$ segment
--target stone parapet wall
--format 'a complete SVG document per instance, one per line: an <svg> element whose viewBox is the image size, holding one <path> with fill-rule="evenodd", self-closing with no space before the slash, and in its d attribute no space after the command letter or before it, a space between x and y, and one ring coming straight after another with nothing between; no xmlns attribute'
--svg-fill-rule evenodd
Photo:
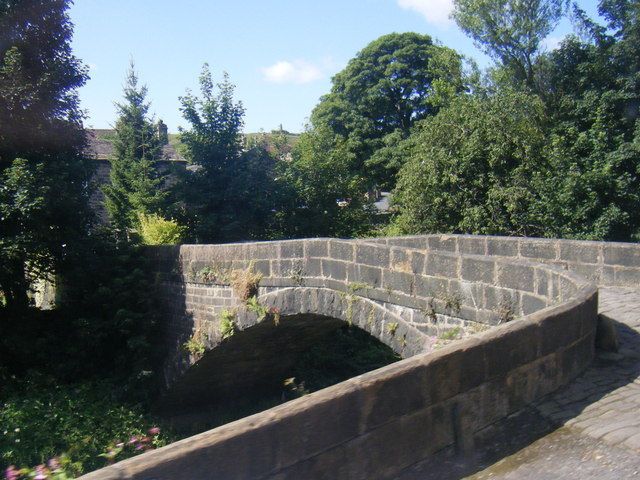
<svg viewBox="0 0 640 480"><path fill-rule="evenodd" d="M189 246L153 249L166 288L182 288L195 306L208 297L228 301L225 282L194 285L199 271L214 264L222 268L246 268L250 262L264 274L259 299L285 309L314 311L339 316L344 306L335 301L341 293L357 295L365 306L378 305L383 315L404 320L397 333L417 327L416 315L437 304L439 315L452 315L450 301L442 295L460 294L460 307L455 318L493 326L489 329L435 351L414 351L400 362L357 377L277 407L119 463L83 477L87 479L209 479L394 478L415 463L447 450L469 450L491 425L576 377L593 359L597 309L597 288L593 283L557 265L535 263L521 254L530 251L539 257L553 245L553 262L570 262L564 244L544 240L540 247L522 246L518 240L477 237L435 236L360 241L322 239L215 246ZM516 303L515 320L504 323L496 310L506 299ZM585 251L587 261L601 259L590 254ZM610 249L602 245L602 261ZM251 319L245 316L243 326L250 327ZM580 265L579 256L571 264ZM361 283L356 291L350 285Z"/></svg>
<svg viewBox="0 0 640 480"><path fill-rule="evenodd" d="M522 237L507 237L435 234L416 236L380 238L365 241L374 243L474 255L506 257L551 264L573 272L601 286L613 286L636 287L640 284L640 244L635 243L587 241Z"/></svg>

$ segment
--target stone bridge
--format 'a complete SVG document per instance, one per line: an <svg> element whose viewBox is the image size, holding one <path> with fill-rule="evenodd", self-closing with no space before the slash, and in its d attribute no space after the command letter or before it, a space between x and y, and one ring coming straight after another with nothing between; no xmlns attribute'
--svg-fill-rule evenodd
<svg viewBox="0 0 640 480"><path fill-rule="evenodd" d="M594 355L598 286L636 286L640 279L640 247L632 244L517 238L439 235L361 240L316 239L223 245L189 245L154 248L150 253L156 261L163 305L167 313L167 347L171 353L164 368L167 389L164 405L175 410L218 395L235 396L259 384L266 370L281 379L284 365L296 356L282 354L296 341L300 350L306 348L337 322L348 322L370 333L398 353L404 360L284 404L87 475L87 479L206 479L399 478L410 466L446 451L469 451L496 422L572 380L589 365ZM435 339L451 329L465 333L460 340L444 344ZM233 369L240 365L246 369L241 379ZM257 301L247 302L245 297L255 293ZM189 341L195 347L186 352L183 346Z"/></svg>

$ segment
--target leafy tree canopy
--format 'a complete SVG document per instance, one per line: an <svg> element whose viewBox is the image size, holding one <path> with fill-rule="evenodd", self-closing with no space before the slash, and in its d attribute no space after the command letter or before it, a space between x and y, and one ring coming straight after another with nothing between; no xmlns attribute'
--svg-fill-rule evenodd
<svg viewBox="0 0 640 480"><path fill-rule="evenodd" d="M86 70L71 52L72 25L67 14L69 0L7 0L0 3L0 290L11 307L26 306L29 281L55 271L61 273L65 263L77 255L78 249L89 231L88 186L91 175L89 165L82 156L85 140L81 124L82 116L78 103L77 90L87 79Z"/></svg>
<svg viewBox="0 0 640 480"><path fill-rule="evenodd" d="M515 83L525 83L530 89L534 87L534 69L536 58L539 53L542 40L552 32L566 11L568 0L454 0L454 10L452 15L460 28L473 39L478 47L509 70Z"/></svg>
<svg viewBox="0 0 640 480"><path fill-rule="evenodd" d="M234 87L225 72L221 83L214 85L208 65L204 64L200 79L200 98L189 92L181 99L183 116L189 123L189 128L181 131L181 139L186 157L193 166L193 173L185 177L180 195L182 208L176 214L181 221L188 225L193 239L199 242L220 242L262 238L269 235L276 194L274 179L274 160L264 149L252 148L243 152L241 133L243 124L244 108L240 102L235 102L233 97Z"/></svg>
<svg viewBox="0 0 640 480"><path fill-rule="evenodd" d="M387 152L376 156L376 152L386 145L394 145L397 137L406 138L415 122L434 114L456 93L464 89L461 56L451 49L435 44L430 36L413 33L394 33L383 36L369 44L350 61L345 69L334 77L331 92L323 97L311 116L313 127L325 126L345 141L346 148L355 155L354 172L366 175L371 186L378 184L391 187L398 168L397 162L389 161ZM394 137L385 140L387 134Z"/></svg>
<svg viewBox="0 0 640 480"><path fill-rule="evenodd" d="M543 149L545 144L543 107L540 101L525 94L506 92L492 98L461 96L436 116L420 123L414 135L408 141L409 158L400 173L394 200L401 212L395 220L394 230L403 233L458 233L524 235L539 235L543 232L534 188L540 171L545 171Z"/></svg>

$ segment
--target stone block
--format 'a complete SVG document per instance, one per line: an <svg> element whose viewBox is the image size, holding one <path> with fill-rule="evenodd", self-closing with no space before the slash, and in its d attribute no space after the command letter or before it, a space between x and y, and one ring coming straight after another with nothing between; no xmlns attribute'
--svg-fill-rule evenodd
<svg viewBox="0 0 640 480"><path fill-rule="evenodd" d="M615 267L615 285L634 287L638 287L640 284L640 268L633 268Z"/></svg>
<svg viewBox="0 0 640 480"><path fill-rule="evenodd" d="M522 293L520 302L522 314L527 315L543 309L547 307L546 300L541 299L533 295Z"/></svg>
<svg viewBox="0 0 640 480"><path fill-rule="evenodd" d="M305 264L304 268L304 272L306 276L314 277L318 277L322 276L322 266L320 258L308 258Z"/></svg>
<svg viewBox="0 0 640 480"><path fill-rule="evenodd" d="M456 252L457 250L457 236L441 235L430 235L428 238L428 246L429 250L439 251Z"/></svg>
<svg viewBox="0 0 640 480"><path fill-rule="evenodd" d="M304 248L305 256L312 258L319 258L328 256L328 247L329 241L324 239L310 239L304 241Z"/></svg>
<svg viewBox="0 0 640 480"><path fill-rule="evenodd" d="M435 297L447 291L448 285L448 281L446 278L417 275L415 279L415 291L417 295L424 298L428 297L430 298Z"/></svg>
<svg viewBox="0 0 640 480"><path fill-rule="evenodd" d="M451 444L453 440L453 431L450 412L439 405L415 412L410 415L400 418L349 442L345 447L348 452L347 457L351 459L349 475L342 477L337 477L330 474L325 477L308 477L312 478L348 478L353 479L396 478L408 467Z"/></svg>
<svg viewBox="0 0 640 480"><path fill-rule="evenodd" d="M427 407L431 402L428 386L432 380L428 373L428 368L415 362L408 364L404 362L385 367L367 376L362 390L364 403L368 406L368 413L365 419L365 430L370 430L397 418Z"/></svg>
<svg viewBox="0 0 640 480"><path fill-rule="evenodd" d="M486 237L475 237L459 236L458 239L458 249L459 253L463 254L478 255L486 255Z"/></svg>
<svg viewBox="0 0 640 480"><path fill-rule="evenodd" d="M640 267L640 246L632 245L617 244L611 243L613 244L605 244L603 248L604 260L605 265L614 265L628 267Z"/></svg>
<svg viewBox="0 0 640 480"><path fill-rule="evenodd" d="M555 260L557 257L557 245L555 240L546 240L520 239L520 256L534 259L551 260Z"/></svg>
<svg viewBox="0 0 640 480"><path fill-rule="evenodd" d="M357 244L356 247L356 262L362 264L378 267L383 267L387 268L389 265L389 249L386 247L373 245Z"/></svg>
<svg viewBox="0 0 640 480"><path fill-rule="evenodd" d="M497 264L497 283L499 286L518 290L533 292L535 291L534 280L534 268L531 266L501 262Z"/></svg>
<svg viewBox="0 0 640 480"><path fill-rule="evenodd" d="M323 277L328 277L337 280L346 281L346 263L341 261L323 259L321 260L322 266Z"/></svg>
<svg viewBox="0 0 640 480"><path fill-rule="evenodd" d="M352 262L354 261L354 250L355 246L354 243L341 240L337 240L333 239L329 241L329 257L336 260L342 260Z"/></svg>
<svg viewBox="0 0 640 480"><path fill-rule="evenodd" d="M518 257L518 238L496 237L487 237L487 251L488 255L495 256Z"/></svg>
<svg viewBox="0 0 640 480"><path fill-rule="evenodd" d="M277 242L260 242L246 245L246 252L247 258L252 259L264 259L266 260L278 258L279 250Z"/></svg>
<svg viewBox="0 0 640 480"><path fill-rule="evenodd" d="M540 296L549 297L548 279L548 275L547 271L541 268L535 268L534 272L535 276L535 293Z"/></svg>
<svg viewBox="0 0 640 480"><path fill-rule="evenodd" d="M560 259L565 261L586 264L594 264L599 263L599 258L602 245L600 242L588 242L576 241L560 240Z"/></svg>
<svg viewBox="0 0 640 480"><path fill-rule="evenodd" d="M260 273L265 277L269 277L271 274L270 261L268 260L258 260L253 263L253 267L254 271Z"/></svg>
<svg viewBox="0 0 640 480"><path fill-rule="evenodd" d="M488 259L474 258L462 257L461 275L462 279L473 282L493 283L494 279L495 264L494 260Z"/></svg>
<svg viewBox="0 0 640 480"><path fill-rule="evenodd" d="M382 269L364 265L359 265L358 268L359 278L359 282L365 283L370 286L375 288L381 286L382 282Z"/></svg>
<svg viewBox="0 0 640 480"><path fill-rule="evenodd" d="M458 278L458 269L460 258L458 256L442 254L431 252L427 257L427 261L425 271L427 275L440 277L453 278Z"/></svg>
<svg viewBox="0 0 640 480"><path fill-rule="evenodd" d="M304 245L303 241L299 240L295 240L293 241L284 241L280 243L280 257L284 259L295 258L302 258L304 255Z"/></svg>
<svg viewBox="0 0 640 480"><path fill-rule="evenodd" d="M487 378L504 377L509 371L532 361L537 357L540 340L540 336L545 334L535 322L523 322L515 321L508 324L501 326L484 337Z"/></svg>
<svg viewBox="0 0 640 480"><path fill-rule="evenodd" d="M422 274L424 271L426 260L426 255L422 253L418 252L412 252L411 259L411 266L412 272L418 274Z"/></svg>
<svg viewBox="0 0 640 480"><path fill-rule="evenodd" d="M540 356L546 355L560 351L573 343L580 338L582 326L581 313L579 308L573 306L573 308L551 313L535 323L539 324L541 329Z"/></svg>
<svg viewBox="0 0 640 480"><path fill-rule="evenodd" d="M407 273L390 270L383 270L383 288L387 288L410 295L412 294L414 286L414 275Z"/></svg>
<svg viewBox="0 0 640 480"><path fill-rule="evenodd" d="M411 255L404 249L395 247L392 247L390 251L391 255L390 265L392 269L403 271L410 269L410 264L409 260Z"/></svg>

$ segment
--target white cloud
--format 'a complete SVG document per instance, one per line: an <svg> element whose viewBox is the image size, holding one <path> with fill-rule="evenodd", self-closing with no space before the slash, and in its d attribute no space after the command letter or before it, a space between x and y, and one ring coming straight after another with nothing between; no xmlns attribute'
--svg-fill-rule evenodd
<svg viewBox="0 0 640 480"><path fill-rule="evenodd" d="M304 84L312 82L321 78L324 76L323 68L309 62L302 60L297 60L291 61L281 60L270 66L261 69L264 77L268 82L284 84L285 83Z"/></svg>
<svg viewBox="0 0 640 480"><path fill-rule="evenodd" d="M448 26L452 24L452 21L449 16L453 9L453 0L397 0L400 7L409 10L413 10L421 14L425 18L428 23L440 26Z"/></svg>

